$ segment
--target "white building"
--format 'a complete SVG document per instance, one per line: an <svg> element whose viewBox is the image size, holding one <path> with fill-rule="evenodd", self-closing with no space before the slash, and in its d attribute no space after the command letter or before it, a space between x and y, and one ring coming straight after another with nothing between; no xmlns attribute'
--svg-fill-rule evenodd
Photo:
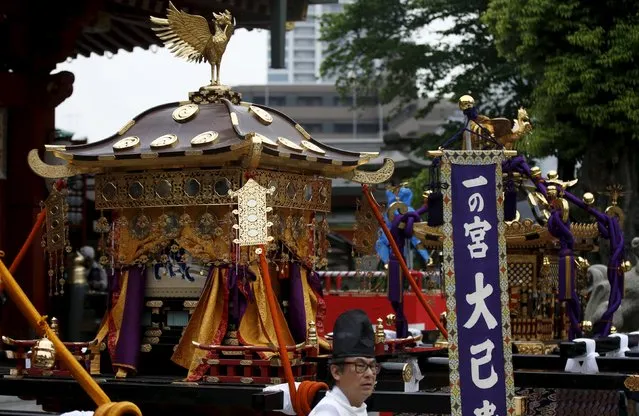
<svg viewBox="0 0 639 416"><path fill-rule="evenodd" d="M320 17L327 13L340 13L343 9L343 5L353 0L339 0L339 4L319 4L309 5L306 21L296 22L294 29L286 33L285 58L285 69L271 69L270 54L270 37L267 42L268 68L267 84L310 84L323 83L334 84L335 78L324 79L320 78L320 66L323 59L324 43L318 41L320 34Z"/></svg>

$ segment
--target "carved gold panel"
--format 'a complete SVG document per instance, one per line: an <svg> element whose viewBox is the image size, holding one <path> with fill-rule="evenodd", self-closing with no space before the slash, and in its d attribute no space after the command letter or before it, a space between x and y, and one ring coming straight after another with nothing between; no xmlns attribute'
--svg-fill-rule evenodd
<svg viewBox="0 0 639 416"><path fill-rule="evenodd" d="M235 205L235 200L229 195L228 190L241 188L246 181L244 177L245 170L231 168L227 169L187 169L176 171L159 171L136 173L110 173L95 175L96 209L144 208L207 205ZM267 204L274 208L289 208L322 212L330 212L331 204L331 180L314 176L263 170L258 170L251 173L254 180L264 187L275 187L275 192L267 197Z"/></svg>

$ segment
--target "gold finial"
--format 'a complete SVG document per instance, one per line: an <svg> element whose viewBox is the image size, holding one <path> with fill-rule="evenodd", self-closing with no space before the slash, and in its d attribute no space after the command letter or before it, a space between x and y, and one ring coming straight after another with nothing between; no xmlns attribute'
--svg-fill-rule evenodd
<svg viewBox="0 0 639 416"><path fill-rule="evenodd" d="M558 194L558 191L556 186L554 185L549 185L547 188L547 195L549 199L553 199L557 198Z"/></svg>
<svg viewBox="0 0 639 416"><path fill-rule="evenodd" d="M622 262L619 268L621 273L625 273L629 272L632 268L632 265L630 261L626 260Z"/></svg>
<svg viewBox="0 0 639 416"><path fill-rule="evenodd" d="M310 321L308 325L307 342L308 345L317 346L318 344L318 339L317 334L316 325L314 321Z"/></svg>
<svg viewBox="0 0 639 416"><path fill-rule="evenodd" d="M575 261L577 265L582 271L586 271L590 266L590 264L588 260L580 256L576 258Z"/></svg>
<svg viewBox="0 0 639 416"><path fill-rule="evenodd" d="M592 331L593 325L591 321L582 321L581 326L582 331L585 333L589 333Z"/></svg>
<svg viewBox="0 0 639 416"><path fill-rule="evenodd" d="M51 322L51 330L57 335L59 335L59 321L56 317L52 317Z"/></svg>
<svg viewBox="0 0 639 416"><path fill-rule="evenodd" d="M623 192L623 186L618 184L614 184L616 185L611 185L606 187L606 192L601 193L610 197L610 202L612 206L617 206L619 197L623 196L627 194L627 192Z"/></svg>
<svg viewBox="0 0 639 416"><path fill-rule="evenodd" d="M395 325L396 321L396 315L394 314L388 314L386 317L386 324L389 326Z"/></svg>
<svg viewBox="0 0 639 416"><path fill-rule="evenodd" d="M578 179L574 179L569 181L564 181L560 179L557 171L553 170L552 170L548 172L546 181L545 181L548 185L553 184L562 188L565 189L569 188L575 185L578 181Z"/></svg>
<svg viewBox="0 0 639 416"><path fill-rule="evenodd" d="M531 174L533 178L537 178L541 177L541 171L540 167L536 166L535 166L531 168Z"/></svg>
<svg viewBox="0 0 639 416"><path fill-rule="evenodd" d="M595 197L593 193L589 192L585 192L583 196L583 200L586 205L591 206L593 205L595 201Z"/></svg>
<svg viewBox="0 0 639 416"><path fill-rule="evenodd" d="M459 98L459 108L463 111L474 107L475 105L475 101L473 97L469 95L463 95L463 96Z"/></svg>
<svg viewBox="0 0 639 416"><path fill-rule="evenodd" d="M613 334L617 333L617 330L615 326L611 326L610 330L610 334Z"/></svg>
<svg viewBox="0 0 639 416"><path fill-rule="evenodd" d="M377 344L384 343L385 339L385 334L384 330L383 321L380 317L379 319L378 317L377 322L375 334L375 343Z"/></svg>
<svg viewBox="0 0 639 416"><path fill-rule="evenodd" d="M619 184L611 185L606 188L606 192L601 193L610 197L610 203L611 205L606 208L605 213L612 217L617 217L618 221L623 226L625 215L622 209L618 205L618 198L627 194L627 192L623 192L623 187Z"/></svg>
<svg viewBox="0 0 639 416"><path fill-rule="evenodd" d="M189 14L178 10L170 1L166 19L154 17L149 18L157 27L153 28L156 34L175 55L184 58L188 61L200 62L205 61L211 65L211 85L220 85L219 73L222 57L235 28L235 23L231 13L227 10L221 13L213 13L215 32L211 33L207 20L203 16Z"/></svg>

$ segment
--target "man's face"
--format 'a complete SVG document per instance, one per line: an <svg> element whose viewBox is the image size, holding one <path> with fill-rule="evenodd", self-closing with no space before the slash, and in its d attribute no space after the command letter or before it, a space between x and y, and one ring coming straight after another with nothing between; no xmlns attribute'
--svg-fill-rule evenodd
<svg viewBox="0 0 639 416"><path fill-rule="evenodd" d="M352 406L360 406L373 392L378 371L379 366L374 358L354 357L346 359L341 365L331 365L331 372L336 383L349 400Z"/></svg>

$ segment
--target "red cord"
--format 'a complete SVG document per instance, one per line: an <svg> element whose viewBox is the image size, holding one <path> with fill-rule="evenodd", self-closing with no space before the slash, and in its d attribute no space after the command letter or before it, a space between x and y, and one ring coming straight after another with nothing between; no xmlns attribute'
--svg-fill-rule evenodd
<svg viewBox="0 0 639 416"><path fill-rule="evenodd" d="M389 242L395 256L399 262L403 275L407 277L412 289L417 296L420 302L431 319L437 327L445 339L448 339L448 334L446 330L427 302L424 296L409 270L405 261L386 224L370 191L368 185L364 184L362 186L364 195L365 195L381 228Z"/></svg>

